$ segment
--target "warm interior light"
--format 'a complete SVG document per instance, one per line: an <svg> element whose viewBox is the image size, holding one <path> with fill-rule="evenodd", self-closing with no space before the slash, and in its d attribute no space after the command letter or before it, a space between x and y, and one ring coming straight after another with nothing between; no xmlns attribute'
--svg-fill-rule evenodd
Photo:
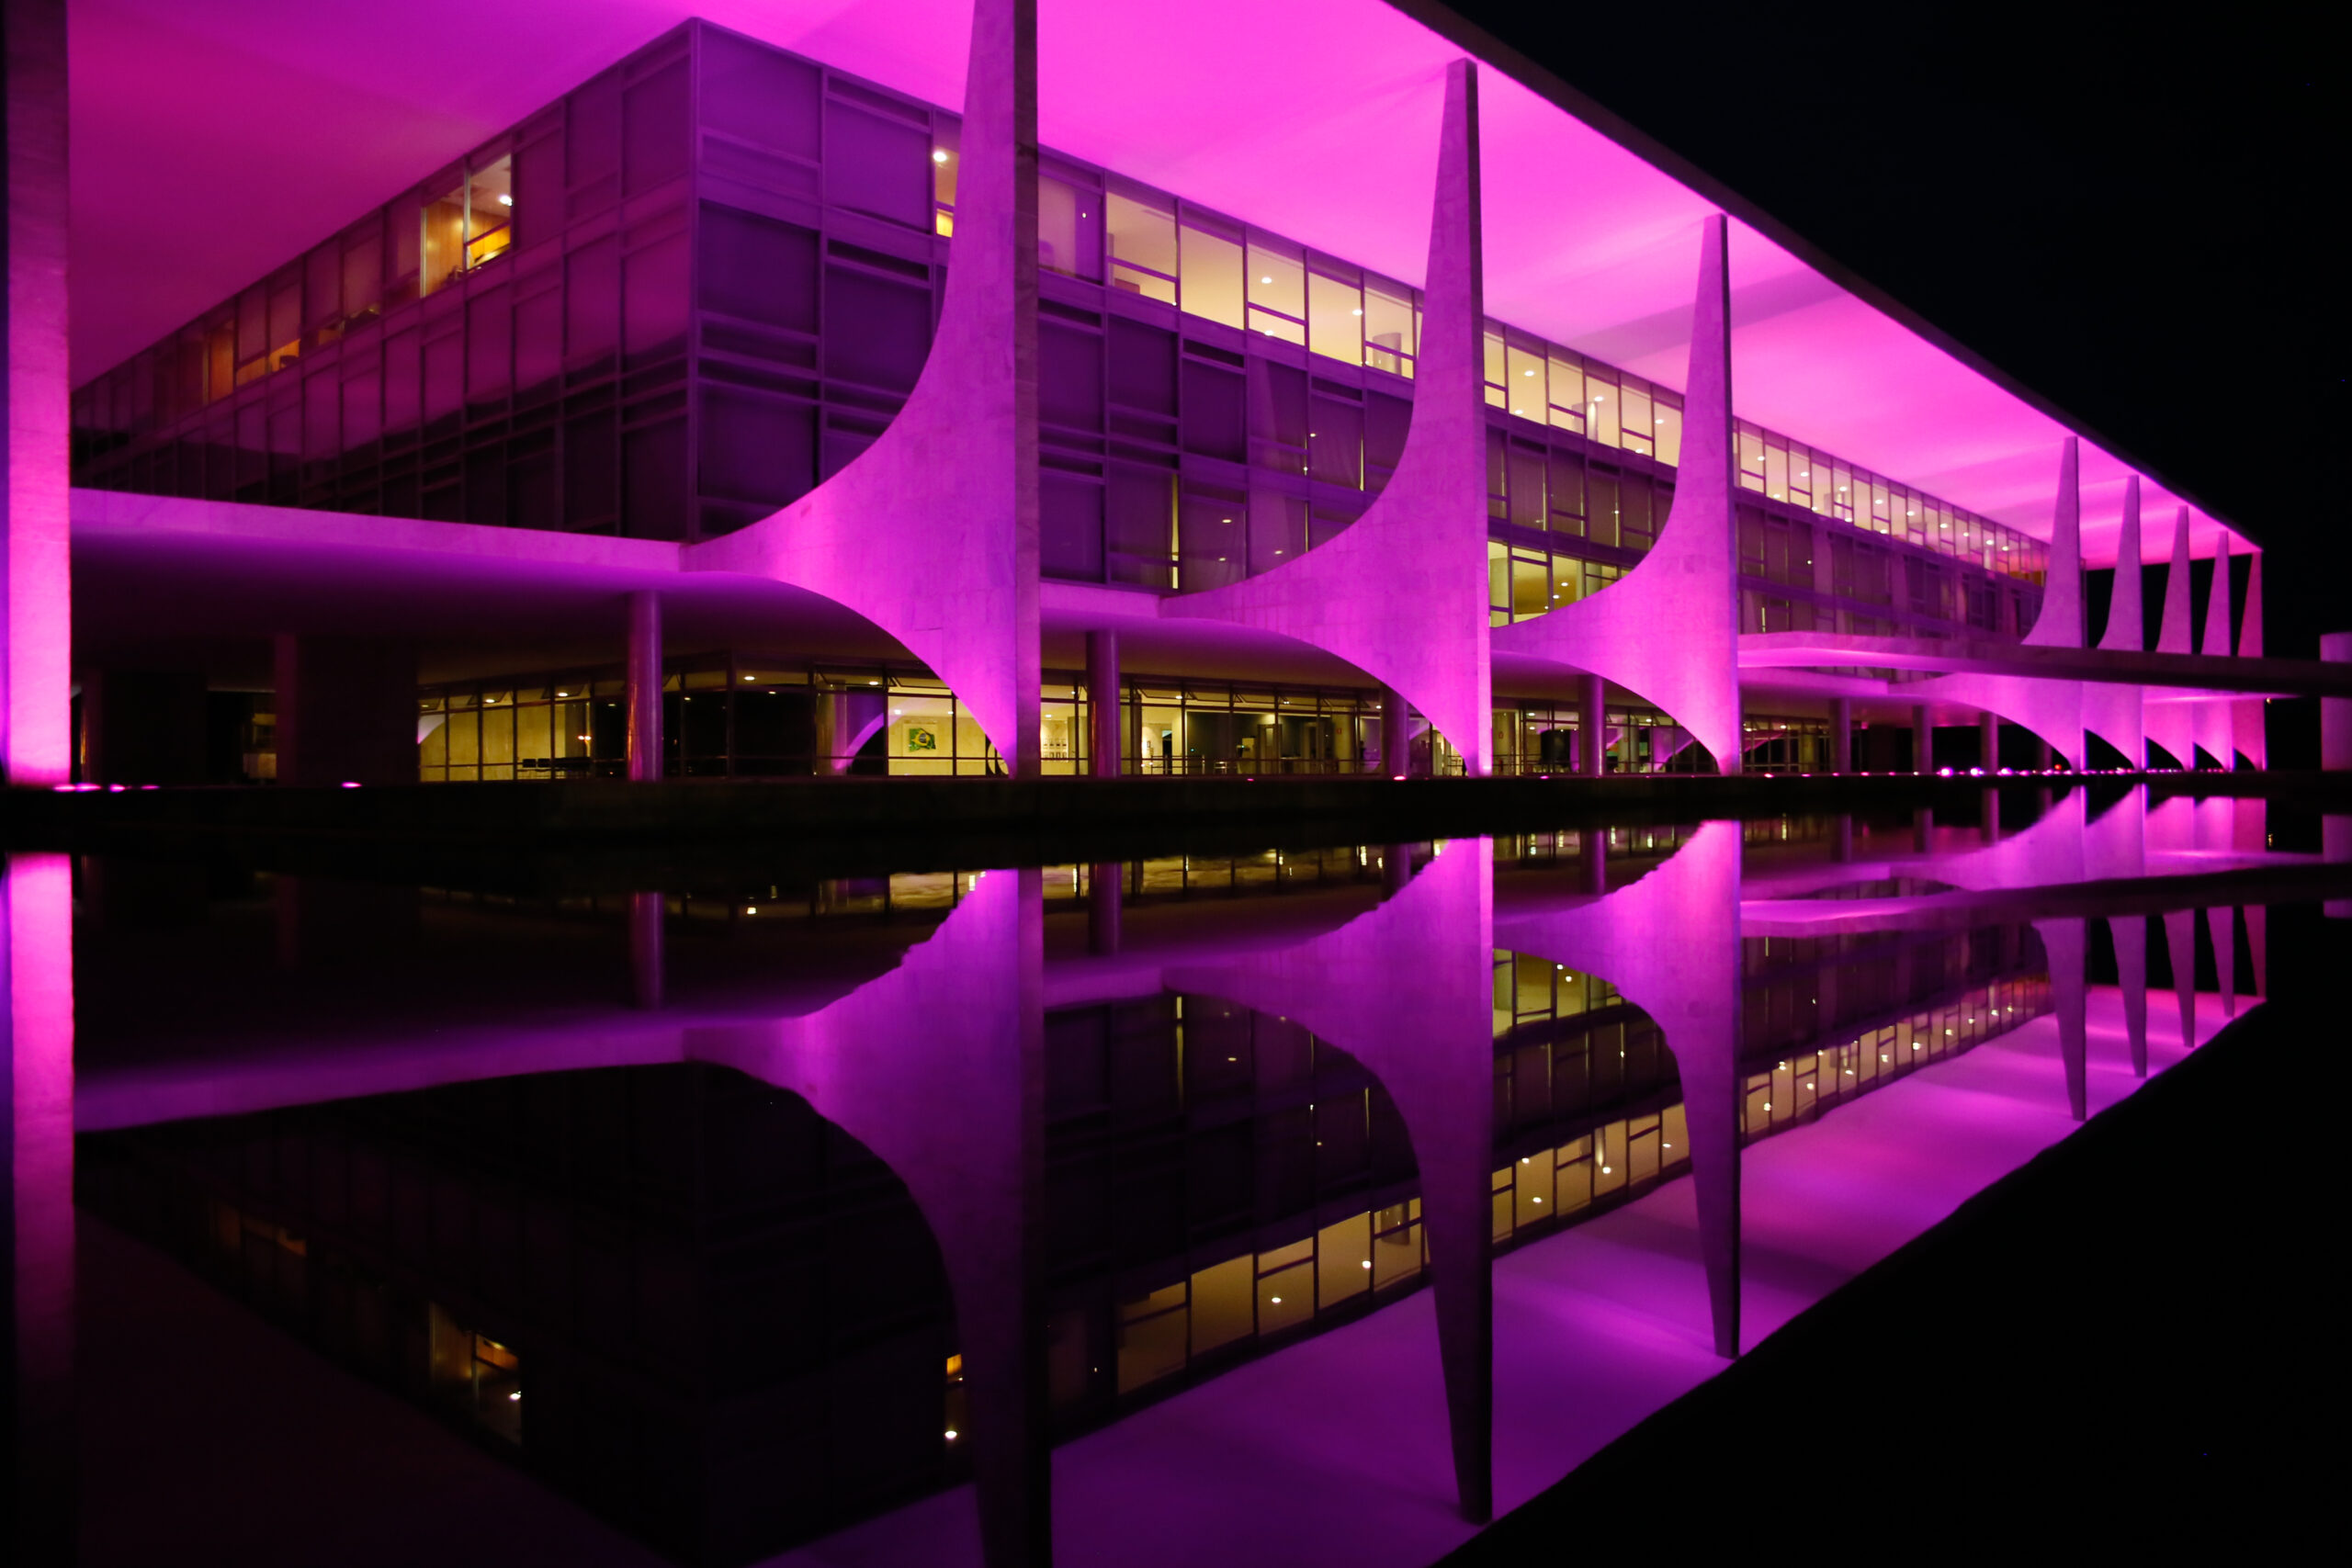
<svg viewBox="0 0 2352 1568"><path fill-rule="evenodd" d="M934 149L932 156L934 163L943 164L948 161L949 155L944 149ZM951 1432L950 1437L955 1436Z"/></svg>
<svg viewBox="0 0 2352 1568"><path fill-rule="evenodd" d="M501 194L497 198L500 205L503 207L511 208L514 204L512 196L507 194Z"/></svg>

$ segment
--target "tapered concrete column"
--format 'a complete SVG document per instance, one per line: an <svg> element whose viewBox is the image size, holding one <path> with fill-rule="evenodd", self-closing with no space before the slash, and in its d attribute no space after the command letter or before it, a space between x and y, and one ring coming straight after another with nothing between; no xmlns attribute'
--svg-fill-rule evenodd
<svg viewBox="0 0 2352 1568"><path fill-rule="evenodd" d="M1492 849L1488 840L1447 840L1409 884L1340 930L1288 950L1257 954L1213 969L1164 971L1168 989L1213 995L1290 1019L1352 1055L1387 1089L1406 1129L1419 1172L1431 1291L1458 1497L1464 1517L1480 1523L1491 1515L1493 1381L1490 1258L1494 1122L1492 1013Z"/></svg>
<svg viewBox="0 0 2352 1568"><path fill-rule="evenodd" d="M2181 1041L2185 1049L2196 1044L2195 938L2195 912L2192 908L2165 911L2162 917L2177 998Z"/></svg>
<svg viewBox="0 0 2352 1568"><path fill-rule="evenodd" d="M1578 771L1589 777L1600 777L1605 773L1607 742L1606 682L1600 675L1587 673L1579 681Z"/></svg>
<svg viewBox="0 0 2352 1568"><path fill-rule="evenodd" d="M2234 750L2257 769L2267 770L2266 698L2242 696L2232 703L2232 726ZM2237 655L2242 659L2263 658L2265 650L2263 626L2263 554L2256 550L2249 560L2247 593L2240 622Z"/></svg>
<svg viewBox="0 0 2352 1568"><path fill-rule="evenodd" d="M1643 560L1605 591L1492 633L1493 648L1598 673L1661 708L1707 749L1722 775L1738 774L1744 768L1733 498L1736 479L1730 424L1732 378L1727 220L1718 213L1702 220L1677 486L1668 516Z"/></svg>
<svg viewBox="0 0 2352 1568"><path fill-rule="evenodd" d="M2042 942L2049 968L2053 1012L2057 1022L2070 1113L2077 1122L2086 1119L2086 992L2085 921L2078 918L2036 921L2034 925Z"/></svg>
<svg viewBox="0 0 2352 1568"><path fill-rule="evenodd" d="M2217 906L2205 910L2209 936L2214 950L2223 1018L2234 1018L2236 981L2233 907Z"/></svg>
<svg viewBox="0 0 2352 1568"><path fill-rule="evenodd" d="M744 573L790 582L845 604L889 634L946 684L1018 778L1035 775L1040 764L1041 663L1038 598L1036 27L1035 0L976 0L959 141L956 209L938 322L922 374L883 434L840 472L768 519L681 550L685 569ZM1483 491L1478 533L1483 594Z"/></svg>
<svg viewBox="0 0 2352 1568"><path fill-rule="evenodd" d="M1980 763L1989 774L1996 772L1999 766L1999 720L1997 715L1988 712L1980 716Z"/></svg>
<svg viewBox="0 0 2352 1568"><path fill-rule="evenodd" d="M1115 955L1122 946L1122 882L1124 867L1120 862L1091 864L1089 878L1089 952L1098 955Z"/></svg>
<svg viewBox="0 0 2352 1568"><path fill-rule="evenodd" d="M1384 686L1381 690L1380 715L1382 743L1382 772L1392 779L1409 776L1413 771L1408 705L1403 694L1395 688Z"/></svg>
<svg viewBox="0 0 2352 1568"><path fill-rule="evenodd" d="M2147 957L2148 922L2145 915L2123 915L2109 917L2118 961L2119 987L2121 995L2132 1067L2135 1078L2147 1077Z"/></svg>
<svg viewBox="0 0 2352 1568"><path fill-rule="evenodd" d="M1912 728L1915 773L1928 773L1934 772L1933 741L1934 734L1929 706L1924 705L1915 705L1913 710Z"/></svg>
<svg viewBox="0 0 2352 1568"><path fill-rule="evenodd" d="M1831 701L1828 728L1831 745L1830 772L1835 774L1847 774L1852 773L1852 704L1849 698L1838 697Z"/></svg>
<svg viewBox="0 0 2352 1568"><path fill-rule="evenodd" d="M2080 541L2079 441L2074 435L2064 437L2042 604L2033 626L2021 640L2026 645L2078 649L2086 645Z"/></svg>
<svg viewBox="0 0 2352 1568"><path fill-rule="evenodd" d="M2156 647L2158 653L2192 653L2190 525L2189 511L2185 505L2177 511ZM2173 700L2146 700L2143 694L2143 730L2145 740L2163 750L2176 766L2194 768L2194 704Z"/></svg>
<svg viewBox="0 0 2352 1568"><path fill-rule="evenodd" d="M1090 775L1097 778L1120 776L1124 769L1122 757L1124 728L1120 693L1121 684L1117 635L1114 630L1089 631L1086 639L1086 679L1089 707Z"/></svg>
<svg viewBox="0 0 2352 1568"><path fill-rule="evenodd" d="M628 918L633 1001L637 1007L648 1010L661 1009L664 999L666 975L665 896L658 891L641 891L629 894Z"/></svg>
<svg viewBox="0 0 2352 1568"><path fill-rule="evenodd" d="M89 782L111 784L196 784L205 782L205 678L199 671L138 671L109 669L86 671L82 682L83 777Z"/></svg>
<svg viewBox="0 0 2352 1568"><path fill-rule="evenodd" d="M419 779L416 733L417 661L414 645L399 641L281 634L276 640L276 728L278 783L288 786L322 787L348 783L368 785L415 784Z"/></svg>
<svg viewBox="0 0 2352 1568"><path fill-rule="evenodd" d="M664 774L662 618L660 596L652 592L637 592L628 596L627 704L627 746L628 777L632 781L659 781Z"/></svg>
<svg viewBox="0 0 2352 1568"><path fill-rule="evenodd" d="M7 0L5 16L6 219L0 231L6 254L6 383L0 397L6 444L5 526L5 649L0 649L0 766L12 784L63 784L71 774L74 744L70 706L72 639L69 537L70 434L67 279L68 214L66 7L62 0Z"/></svg>
<svg viewBox="0 0 2352 1568"><path fill-rule="evenodd" d="M2217 541L2208 602L2207 619L2199 651L2204 657L2227 659L2231 654L2231 573L2227 536ZM2235 772L2233 698L2215 698L2194 703L2194 743L2210 754L2222 772Z"/></svg>
<svg viewBox="0 0 2352 1568"><path fill-rule="evenodd" d="M9 1314L14 1429L10 1434L14 1511L6 1560L31 1566L76 1562L75 1291L74 911L72 863L64 855L11 856L0 892L0 976L6 979L10 1066L8 1157L12 1204Z"/></svg>
<svg viewBox="0 0 2352 1568"><path fill-rule="evenodd" d="M1450 63L1437 128L1438 152L1411 419L1399 463L1376 501L1346 531L1270 570L1229 585L1161 600L1159 615L1211 618L1292 637L1337 655L1405 696L1460 756L1469 777L1487 775L1493 749L1485 465L1484 317L1477 74L1472 61Z"/></svg>
<svg viewBox="0 0 2352 1568"><path fill-rule="evenodd" d="M2143 544L2139 475L2128 477L2119 537L2113 592L2107 625L2098 645L2102 649L2137 654L2144 648L2142 570ZM2135 771L2146 765L2143 688L2124 683L2093 682L2085 684L2083 701L2084 726L2117 750ZM2047 769L2046 756L2040 764Z"/></svg>

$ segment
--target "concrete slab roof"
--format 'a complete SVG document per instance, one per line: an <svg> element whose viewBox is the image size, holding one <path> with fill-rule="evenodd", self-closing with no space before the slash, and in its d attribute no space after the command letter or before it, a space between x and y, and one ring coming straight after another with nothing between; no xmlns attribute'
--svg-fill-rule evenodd
<svg viewBox="0 0 2352 1568"><path fill-rule="evenodd" d="M2111 564L2128 461L1692 170L1429 1L1302 0L1288 6L1204 0L1180 6L1039 0L1041 139L1047 144L1410 282L1420 280L1444 64L1468 51L1481 58L1487 309L1496 317L1674 388L1682 382L1698 221L1718 208L1732 212L1735 399L1740 415L2038 536L2048 536L2059 442L2071 427L2082 433L2085 559ZM696 15L947 107L960 106L969 11L964 0L417 0L399 9L291 0L77 0L72 9L74 361L77 380L107 368L688 17ZM2143 469L2149 561L2167 558L2172 508L2191 504L2195 554L2211 555L2226 525ZM1962 211L1924 243L1959 248L2031 244L2032 236L1973 231Z"/></svg>

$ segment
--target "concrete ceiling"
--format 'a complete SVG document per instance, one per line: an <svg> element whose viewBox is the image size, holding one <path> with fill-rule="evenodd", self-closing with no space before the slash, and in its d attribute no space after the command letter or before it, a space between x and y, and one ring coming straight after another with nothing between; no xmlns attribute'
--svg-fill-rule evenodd
<svg viewBox="0 0 2352 1568"><path fill-rule="evenodd" d="M965 0L417 0L394 8L325 0L73 0L74 370L78 381L106 369L693 14L950 107L960 105L969 14ZM1112 0L1039 0L1041 132L1044 142L1406 280L1421 279L1442 71L1461 48L1381 0L1193 0L1182 7ZM1733 222L1736 401L1741 415L2037 536L2048 535L2062 423L1746 222ZM1669 386L1683 385L1699 221L1716 203L1497 68L1481 76L1488 311ZM2083 465L2086 558L2111 562L2126 466L2087 442ZM2175 498L2152 483L2145 492L2148 558L2167 558ZM2030 243L2013 235L1973 234L1955 213L1951 245ZM2195 551L2210 554L2224 527L2197 510Z"/></svg>

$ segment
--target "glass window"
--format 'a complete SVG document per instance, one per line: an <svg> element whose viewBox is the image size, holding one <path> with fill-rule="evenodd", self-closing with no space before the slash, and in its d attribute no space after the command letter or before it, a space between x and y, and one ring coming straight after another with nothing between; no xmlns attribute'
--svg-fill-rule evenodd
<svg viewBox="0 0 2352 1568"><path fill-rule="evenodd" d="M1513 415L1541 422L1547 418L1548 407L1545 389L1544 359L1540 352L1513 344L1507 347L1504 380L1506 405Z"/></svg>
<svg viewBox="0 0 2352 1568"><path fill-rule="evenodd" d="M468 183L466 223L466 265L469 269L481 265L504 254L512 245L513 193L511 158L503 156L471 171Z"/></svg>
<svg viewBox="0 0 2352 1568"><path fill-rule="evenodd" d="M1363 297L1366 363L1376 368L1411 377L1417 350L1415 312L1409 290L1375 280L1367 284Z"/></svg>
<svg viewBox="0 0 2352 1568"><path fill-rule="evenodd" d="M452 280L462 270L465 241L465 186L461 180L422 203L421 211L423 265L422 292L430 295Z"/></svg>
<svg viewBox="0 0 2352 1568"><path fill-rule="evenodd" d="M1613 447L1620 446L1619 405L1614 371L1588 363L1586 367L1585 384L1589 438L1600 445Z"/></svg>
<svg viewBox="0 0 2352 1568"><path fill-rule="evenodd" d="M1506 342L1498 325L1489 321L1483 335L1483 373L1486 385L1486 401L1492 407L1510 407L1511 401L1504 388L1508 376Z"/></svg>
<svg viewBox="0 0 2352 1568"><path fill-rule="evenodd" d="M1176 224L1172 213L1165 206L1152 205L1115 193L1107 195L1105 206L1114 288L1172 304L1176 303L1177 252Z"/></svg>
<svg viewBox="0 0 2352 1568"><path fill-rule="evenodd" d="M1081 190L1058 179L1040 177L1038 188L1039 265L1046 269L1091 281L1099 280L1101 274L1100 203L1096 192Z"/></svg>
<svg viewBox="0 0 2352 1568"><path fill-rule="evenodd" d="M958 174L960 167L959 142L960 126L942 117L935 121L931 157L933 164L934 230L939 236L949 237L953 234Z"/></svg>
<svg viewBox="0 0 2352 1568"><path fill-rule="evenodd" d="M1682 432L1682 409L1679 400L1670 400L1667 394L1653 395L1652 404L1656 444L1654 455L1658 461L1668 466L1679 466L1680 439Z"/></svg>
<svg viewBox="0 0 2352 1568"><path fill-rule="evenodd" d="M1185 311L1238 329L1244 325L1243 247L1239 243L1188 223L1182 229L1181 259L1182 307Z"/></svg>
<svg viewBox="0 0 2352 1568"><path fill-rule="evenodd" d="M1303 260L1293 247L1264 234L1253 234L1247 247L1246 266L1247 299L1250 309L1248 330L1305 344L1306 276Z"/></svg>
<svg viewBox="0 0 2352 1568"><path fill-rule="evenodd" d="M1317 272L1308 274L1309 345L1311 352L1353 365L1363 363L1363 294L1359 285Z"/></svg>

